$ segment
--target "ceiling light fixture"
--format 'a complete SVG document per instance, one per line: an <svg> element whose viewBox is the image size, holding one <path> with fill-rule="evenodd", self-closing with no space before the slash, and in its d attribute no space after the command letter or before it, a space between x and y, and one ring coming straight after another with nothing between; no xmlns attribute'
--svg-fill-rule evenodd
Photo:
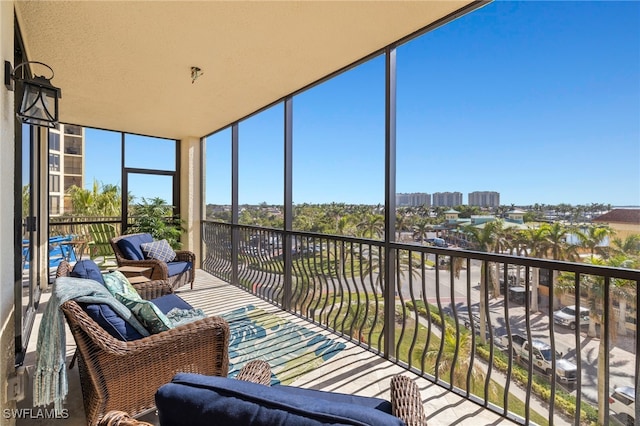
<svg viewBox="0 0 640 426"><path fill-rule="evenodd" d="M192 66L191 69L191 74L192 84L201 76L203 75L201 68L194 66Z"/></svg>

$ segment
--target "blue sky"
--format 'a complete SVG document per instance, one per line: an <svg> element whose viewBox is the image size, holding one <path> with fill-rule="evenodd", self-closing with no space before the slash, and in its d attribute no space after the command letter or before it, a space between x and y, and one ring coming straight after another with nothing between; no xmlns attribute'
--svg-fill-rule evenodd
<svg viewBox="0 0 640 426"><path fill-rule="evenodd" d="M640 2L504 2L500 0L397 48L397 192L462 192L465 204L470 191L498 191L501 195L501 204L527 205L537 203L640 205ZM294 203L338 202L375 204L384 202L384 58L378 57L294 98ZM282 105L273 108L240 123L240 203L283 203ZM230 203L229 148L230 132L226 130L207 139L207 203ZM137 184L158 191L162 185Z"/></svg>

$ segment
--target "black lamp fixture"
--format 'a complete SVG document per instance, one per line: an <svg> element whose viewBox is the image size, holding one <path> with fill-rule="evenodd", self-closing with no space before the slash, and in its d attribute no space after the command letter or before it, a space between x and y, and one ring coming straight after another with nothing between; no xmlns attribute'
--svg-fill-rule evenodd
<svg viewBox="0 0 640 426"><path fill-rule="evenodd" d="M12 80L21 82L23 86L23 95L21 105L17 114L21 121L26 124L44 127L55 128L58 124L58 99L61 98L61 90L50 83L50 80L53 79L54 73L51 67L41 62L33 61L22 62L12 69L10 62L5 61L5 84L9 90L14 90ZM17 71L28 64L38 64L48 68L51 72L51 77L47 78L37 75L32 78L25 78L25 73L23 69L20 77L15 76Z"/></svg>

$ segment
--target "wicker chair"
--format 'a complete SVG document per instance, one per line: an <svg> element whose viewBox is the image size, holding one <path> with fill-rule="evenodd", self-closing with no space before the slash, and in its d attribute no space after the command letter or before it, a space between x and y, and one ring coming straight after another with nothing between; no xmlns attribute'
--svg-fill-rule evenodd
<svg viewBox="0 0 640 426"><path fill-rule="evenodd" d="M263 384L269 386L271 381L271 370L269 364L261 360L252 360L243 366L241 370L236 377L237 380L249 381L255 383ZM136 420L127 413L119 410L109 411L99 422L97 426L153 426L152 424L144 421Z"/></svg>
<svg viewBox="0 0 640 426"><path fill-rule="evenodd" d="M138 236L143 234L128 234L119 236L110 239L111 246L115 255L117 263L119 267L126 266L149 267L151 272L143 274L152 280L166 280L172 288L176 289L184 285L189 284L192 289L195 276L195 255L192 251L182 250L176 250L176 261L191 262L192 268L177 275L169 276L169 272L167 263L154 259L132 260L126 257L118 244L120 240L134 236Z"/></svg>
<svg viewBox="0 0 640 426"><path fill-rule="evenodd" d="M236 408L242 398L237 396L241 390L232 385L233 381L228 381L229 387L228 393L213 391L210 396L214 398L228 398L228 405L237 405L232 411L239 416L250 416L256 413L255 409L252 405L257 404L262 405L266 410L285 411L298 416L305 409L295 403L282 405L282 391L286 395L301 396L313 406L312 400L319 398L330 402L353 403L370 410L374 410L372 403L356 402L348 397L341 400L342 395L326 391L322 392L282 385L273 387L280 394L279 398L269 399L269 394L261 391L247 390L252 395L247 398L249 408ZM165 418L171 425L187 425L194 421L199 424L203 424L202 419L211 415L216 409L206 405L203 401L191 400L186 396L189 392L181 393L175 388L170 391L166 391L164 386L158 392L156 399L161 420L164 412ZM403 421L406 426L427 426L427 421L419 389L416 383L405 375L396 375L391 378L390 384L391 392L391 414ZM271 370L267 362L258 360L247 363L248 371L242 370L237 378L243 380L270 386ZM192 417L176 419L175 414L182 410L176 410L176 406L183 408L185 412L190 412ZM207 389L206 378L204 382L197 381L193 386L197 388ZM182 377L177 382L184 386L190 379ZM219 381L212 385L214 389L222 386ZM225 418L221 422L226 425L231 418ZM265 421L257 421L256 424L265 424ZM211 418L211 424L215 424L215 419ZM269 421L273 421L275 417L270 417ZM181 395L177 399L173 395Z"/></svg>
<svg viewBox="0 0 640 426"><path fill-rule="evenodd" d="M209 317L134 341L122 341L113 337L88 316L76 301L66 301L61 307L77 346L79 372L87 424L94 426L109 411L122 410L135 417L149 411L155 407L154 395L158 388L169 381L177 372L191 372L209 375L224 376L228 375L228 354L229 326L221 317ZM144 299L150 299L172 292L171 288L165 283L151 282L134 285ZM70 271L69 264L61 263L57 276L66 276Z"/></svg>

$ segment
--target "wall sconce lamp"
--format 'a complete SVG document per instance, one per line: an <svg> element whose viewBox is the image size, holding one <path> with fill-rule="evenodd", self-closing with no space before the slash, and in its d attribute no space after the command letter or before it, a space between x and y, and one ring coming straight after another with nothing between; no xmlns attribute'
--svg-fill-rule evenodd
<svg viewBox="0 0 640 426"><path fill-rule="evenodd" d="M61 90L50 83L50 80L53 79L54 73L51 67L41 62L31 61L20 63L13 70L9 61L5 61L5 85L9 90L13 91L14 89L12 80L21 82L23 86L23 95L21 105L17 114L21 121L26 124L44 127L55 128L58 124L58 99L61 98ZM25 73L23 69L20 77L16 77L16 72L28 64L38 64L48 68L51 72L51 78L47 78L37 75L33 78L25 78Z"/></svg>

